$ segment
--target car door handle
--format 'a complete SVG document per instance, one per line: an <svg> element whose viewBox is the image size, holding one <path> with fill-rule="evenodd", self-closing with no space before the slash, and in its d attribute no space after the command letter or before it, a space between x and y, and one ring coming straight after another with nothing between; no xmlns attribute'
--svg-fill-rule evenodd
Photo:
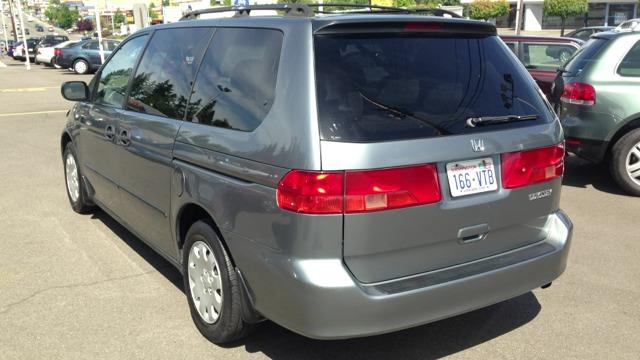
<svg viewBox="0 0 640 360"><path fill-rule="evenodd" d="M104 134L105 138L111 141L113 141L115 137L115 129L113 125L107 125L105 128Z"/></svg>
<svg viewBox="0 0 640 360"><path fill-rule="evenodd" d="M130 137L129 130L127 129L120 129L118 137L119 143L124 146L129 146L131 142Z"/></svg>

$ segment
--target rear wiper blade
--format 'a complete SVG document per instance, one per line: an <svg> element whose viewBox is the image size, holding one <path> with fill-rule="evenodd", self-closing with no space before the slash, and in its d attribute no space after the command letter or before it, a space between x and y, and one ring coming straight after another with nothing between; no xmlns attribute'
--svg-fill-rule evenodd
<svg viewBox="0 0 640 360"><path fill-rule="evenodd" d="M389 106L381 103L368 97L361 92L358 93L363 99L372 104L382 109L390 112L394 114L399 116L408 117L419 121L423 123L428 125L438 131L440 135L447 135L451 134L448 130L444 129L428 120L421 117L419 117L412 113L407 111Z"/></svg>
<svg viewBox="0 0 640 360"><path fill-rule="evenodd" d="M539 118L539 115L535 114L529 115L516 115L494 116L471 117L467 119L466 124L467 127L475 127L479 125L488 125L505 123L519 121L535 120Z"/></svg>

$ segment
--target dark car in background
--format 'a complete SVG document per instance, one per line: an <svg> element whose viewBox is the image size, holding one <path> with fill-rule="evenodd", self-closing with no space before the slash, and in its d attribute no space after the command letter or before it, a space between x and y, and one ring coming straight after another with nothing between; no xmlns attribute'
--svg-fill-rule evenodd
<svg viewBox="0 0 640 360"><path fill-rule="evenodd" d="M63 68L68 68L79 74L84 74L96 71L101 66L102 62L99 47L98 39L91 39L89 40L85 40L68 47L60 49L60 50L56 55L56 64ZM104 40L102 45L105 59L109 56L114 49L118 46L120 42L116 40Z"/></svg>
<svg viewBox="0 0 640 360"><path fill-rule="evenodd" d="M38 50L41 48L51 47L53 46L69 40L69 38L65 35L45 35L40 38L38 43L34 50L34 54L38 54ZM34 62L36 62L34 58Z"/></svg>
<svg viewBox="0 0 640 360"><path fill-rule="evenodd" d="M610 31L616 28L612 26L593 26L591 27L584 27L573 31L569 33L564 35L564 37L569 38L579 39L580 40L587 41L591 35L601 32Z"/></svg>
<svg viewBox="0 0 640 360"><path fill-rule="evenodd" d="M37 32L44 32L44 28L40 25L36 25L35 28Z"/></svg>
<svg viewBox="0 0 640 360"><path fill-rule="evenodd" d="M557 70L585 43L579 39L552 37L514 36L501 36L502 39L521 61L532 76L545 95L550 98L552 85L554 81Z"/></svg>

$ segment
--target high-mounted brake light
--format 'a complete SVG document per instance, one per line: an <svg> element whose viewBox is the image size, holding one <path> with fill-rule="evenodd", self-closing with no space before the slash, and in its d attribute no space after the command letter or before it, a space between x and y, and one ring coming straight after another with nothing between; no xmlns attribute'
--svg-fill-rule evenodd
<svg viewBox="0 0 640 360"><path fill-rule="evenodd" d="M277 196L277 202L280 208L300 213L317 214L335 214L379 211L435 203L441 200L441 194L435 165L428 164L415 166L374 170L335 172L313 172L294 170L286 174L278 185Z"/></svg>
<svg viewBox="0 0 640 360"><path fill-rule="evenodd" d="M592 85L578 82L575 82L564 85L563 92L560 98L561 101L567 103L571 104L587 106L591 106L595 105L596 95L595 89Z"/></svg>
<svg viewBox="0 0 640 360"><path fill-rule="evenodd" d="M414 22L412 23L408 23L404 26L404 30L407 31L420 31L439 30L443 29L443 25L442 23L434 22Z"/></svg>
<svg viewBox="0 0 640 360"><path fill-rule="evenodd" d="M546 181L562 176L564 171L564 160L565 150L564 143L549 147L517 152L502 154L502 179L503 187L509 189L530 185Z"/></svg>

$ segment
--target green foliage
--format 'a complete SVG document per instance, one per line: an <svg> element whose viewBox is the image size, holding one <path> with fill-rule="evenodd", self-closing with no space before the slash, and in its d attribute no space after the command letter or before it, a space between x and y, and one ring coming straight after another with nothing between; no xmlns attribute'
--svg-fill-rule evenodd
<svg viewBox="0 0 640 360"><path fill-rule="evenodd" d="M115 13L114 16L114 21L115 25L120 25L125 23L126 22L126 18L122 11L118 8Z"/></svg>
<svg viewBox="0 0 640 360"><path fill-rule="evenodd" d="M587 0L544 0L544 11L545 15L550 16L558 16L563 19L565 19L568 17L580 15L586 13L588 9L588 4Z"/></svg>
<svg viewBox="0 0 640 360"><path fill-rule="evenodd" d="M509 10L509 6L506 0L476 0L469 5L469 16L474 19L478 19L485 20L499 17L507 14Z"/></svg>
<svg viewBox="0 0 640 360"><path fill-rule="evenodd" d="M170 5L170 1L168 0L162 0L162 6L168 6ZM212 1L213 3L213 0Z"/></svg>
<svg viewBox="0 0 640 360"><path fill-rule="evenodd" d="M415 7L416 5L416 1L414 0L394 0L393 3L395 7L401 7L406 8Z"/></svg>
<svg viewBox="0 0 640 360"><path fill-rule="evenodd" d="M290 3L303 4L307 4L314 3L317 1L311 0L278 0L278 3ZM343 2L346 3L348 2ZM230 3L230 0L229 1Z"/></svg>
<svg viewBox="0 0 640 360"><path fill-rule="evenodd" d="M154 10L156 6L155 5L152 1L149 5L148 11L148 15L150 19L156 19L158 16Z"/></svg>
<svg viewBox="0 0 640 360"><path fill-rule="evenodd" d="M45 15L49 20L53 22L58 26L62 28L68 28L75 24L79 17L79 12L75 9L71 9L65 5L61 4L59 0L53 0L49 2L49 7L45 11Z"/></svg>

